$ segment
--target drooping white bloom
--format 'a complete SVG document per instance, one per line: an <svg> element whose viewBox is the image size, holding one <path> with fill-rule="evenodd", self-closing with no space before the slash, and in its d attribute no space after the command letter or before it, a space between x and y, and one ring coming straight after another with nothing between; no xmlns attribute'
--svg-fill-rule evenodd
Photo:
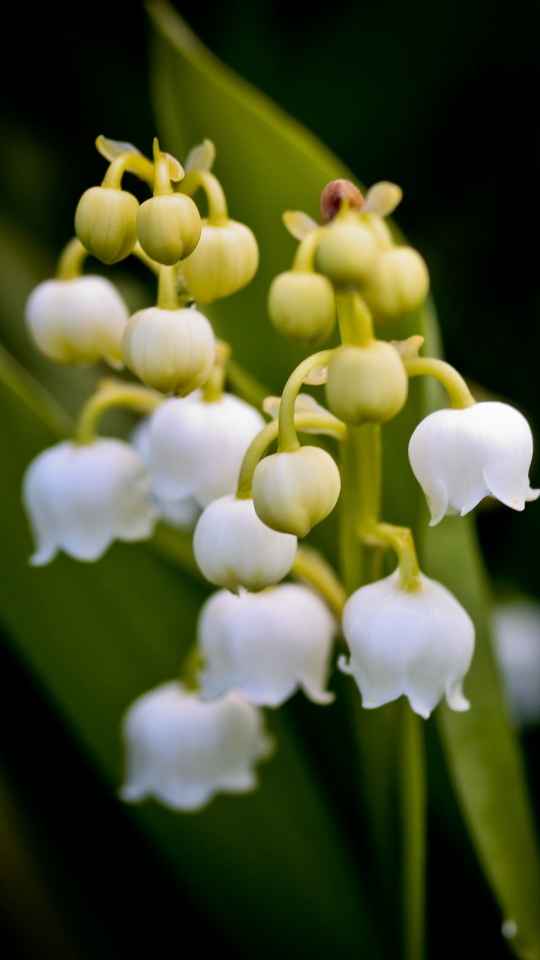
<svg viewBox="0 0 540 960"><path fill-rule="evenodd" d="M121 343L123 334L129 316L127 307L115 286L102 276L87 275L68 280L47 280L34 289L26 305L26 320L37 346L50 359L60 363L75 364L91 363L104 358L115 370L123 367Z"/></svg>
<svg viewBox="0 0 540 960"><path fill-rule="evenodd" d="M151 484L151 477L136 450L127 443L111 438L98 438L91 443L78 445L70 441L65 441L41 453L28 467L23 481L23 498L35 536L37 548L30 561L34 566L51 562L60 548L78 560L95 561L104 553L114 539L129 541L143 540L151 537L158 515L148 496Z"/></svg>
<svg viewBox="0 0 540 960"><path fill-rule="evenodd" d="M263 418L254 408L233 395L224 394L217 402L205 403L199 390L183 398L170 398L159 406L149 420L148 431L148 449L151 467L155 477L154 490L161 500L174 501L192 496L204 507L217 498L235 492L242 460L252 440L266 426Z"/></svg>
<svg viewBox="0 0 540 960"><path fill-rule="evenodd" d="M518 726L540 722L540 604L532 600L523 599L494 605L493 619L495 650L501 669L503 682L511 715Z"/></svg>
<svg viewBox="0 0 540 960"><path fill-rule="evenodd" d="M202 511L201 506L193 496L184 496L173 499L161 497L156 490L153 468L149 447L148 438L150 418L145 416L131 433L130 441L138 452L151 473L153 478L150 493L150 497L161 519L170 526L183 531L193 531Z"/></svg>
<svg viewBox="0 0 540 960"><path fill-rule="evenodd" d="M532 457L533 445L531 430L525 418L511 406L497 401L478 403L465 409L441 410L431 414L420 423L412 435L409 445L409 457L413 471L424 491L432 514L430 525L436 525L446 513L465 515L476 506L483 497L491 494L508 506L516 510L523 510L526 502L538 498L540 491L531 489L528 474Z"/></svg>
<svg viewBox="0 0 540 960"><path fill-rule="evenodd" d="M276 532L265 525L256 515L252 499L237 499L233 494L215 500L203 511L195 530L193 545L196 560L203 574L210 582L236 592L240 586L252 592L256 592L279 581L290 571L296 555L297 539L294 535Z"/></svg>
<svg viewBox="0 0 540 960"><path fill-rule="evenodd" d="M197 693L187 691L180 682L168 682L139 697L128 710L123 721L123 731L127 753L126 780L120 791L121 799L130 802L138 802L151 797L174 810L192 811L202 809L217 792L242 793L252 790L258 783L253 765L270 754L273 744L264 731L262 712L237 691L232 691L218 701L202 702Z"/></svg>
<svg viewBox="0 0 540 960"><path fill-rule="evenodd" d="M205 662L205 668L201 676L202 696L212 698L220 696L234 687L240 688L250 701L262 706L278 707L300 687L310 699L319 704L328 704L335 696L325 689L328 678L330 657L336 625L325 604L311 591L301 585L285 584L257 594L243 593L238 597L223 589L211 596L202 609L199 621L199 643Z"/></svg>
<svg viewBox="0 0 540 960"><path fill-rule="evenodd" d="M403 590L399 584L399 573L397 569L388 577L359 589L347 601L343 614L343 631L350 649L350 661L340 657L339 667L353 675L360 689L364 708L376 708L405 694L415 712L426 719L445 693L449 707L459 712L468 709L469 705L462 692L462 681L469 667L474 647L474 626L469 616L453 595L441 584L421 574L421 588L413 592Z"/></svg>

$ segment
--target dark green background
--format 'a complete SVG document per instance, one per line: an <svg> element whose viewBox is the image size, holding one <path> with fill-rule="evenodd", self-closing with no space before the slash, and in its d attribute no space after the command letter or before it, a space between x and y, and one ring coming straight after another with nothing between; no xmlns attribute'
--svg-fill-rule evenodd
<svg viewBox="0 0 540 960"><path fill-rule="evenodd" d="M537 34L529 5L515 2L502 14L487 3L343 2L312 6L307 19L295 2L175 3L204 42L227 63L314 131L367 184L386 178L400 183L405 194L397 222L429 263L448 359L473 381L522 408L536 431L540 425L538 298L538 245L535 227L539 157L538 108L540 89ZM15 66L1 62L0 214L10 224L27 231L54 256L72 233L73 210L82 191L102 178L103 162L92 147L97 133L134 142L148 153L155 132L148 90L148 26L142 5L98 0L90 4L59 3L14 6L3 43L16 51ZM88 903L80 917L81 929L101 925L112 956L127 957L144 945L156 955L182 945L182 928L204 924L205 945L218 949L220 932L212 933L186 897L180 910L176 888L95 779L37 688L9 653L2 653L2 757L27 805L49 823L50 847L43 852L64 892L66 876L73 878L73 903ZM457 850L433 831L431 926L439 931L437 957L476 956L474 945L461 946L467 917L482 934L482 950L494 958L509 956L493 930L497 915L467 850ZM539 596L540 508L530 507L523 516L496 508L480 515L479 528L488 566L499 590L518 589ZM538 770L538 737L533 730L525 737L533 769ZM26 956L5 931L8 955ZM23 704L28 725L16 722ZM79 822L71 831L68 825L75 811ZM451 918L459 910L458 930Z"/></svg>

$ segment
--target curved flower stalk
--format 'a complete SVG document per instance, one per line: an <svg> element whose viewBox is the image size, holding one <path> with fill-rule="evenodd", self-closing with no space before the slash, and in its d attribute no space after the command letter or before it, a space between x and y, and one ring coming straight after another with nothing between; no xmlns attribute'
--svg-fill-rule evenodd
<svg viewBox="0 0 540 960"><path fill-rule="evenodd" d="M445 587L420 573L417 590L404 590L400 583L400 571L396 570L393 574L377 582L360 588L347 601L343 614L343 631L351 652L350 661L340 657L339 665L341 669L353 675L361 691L363 706L371 710L403 695L407 696L413 710L424 718L428 717L444 694L452 710L462 711L470 708L462 692L462 681L469 668L474 648L474 626L468 614Z"/></svg>
<svg viewBox="0 0 540 960"><path fill-rule="evenodd" d="M431 525L435 525L447 514L459 514L463 516L472 510L489 493L514 510L523 511L526 502L537 499L540 491L531 489L528 476L533 450L533 442L530 427L522 414L505 403L491 401L478 403L463 409L441 410L431 414L418 425L409 442L409 457L413 471L424 491L431 511Z"/></svg>
<svg viewBox="0 0 540 960"><path fill-rule="evenodd" d="M152 479L141 458L132 446L116 439L100 438L91 443L82 445L66 441L41 453L30 465L25 475L23 486L23 497L36 540L36 551L31 558L32 565L48 564L60 549L77 560L94 561L100 558L115 538L130 542L148 539L152 534L159 515L149 498Z"/></svg>
<svg viewBox="0 0 540 960"><path fill-rule="evenodd" d="M202 697L211 699L237 687L252 702L262 706L277 707L291 697L299 686L314 703L328 704L335 696L326 690L332 644L337 625L326 606L313 592L300 585L285 584L257 594L242 593L237 597L226 591L219 591L207 600L200 614L198 633L200 646L205 665L201 675Z"/></svg>
<svg viewBox="0 0 540 960"><path fill-rule="evenodd" d="M202 702L196 691L188 690L179 682L173 681L164 684L138 698L127 711L123 723L123 733L126 750L126 781L119 791L122 799L133 804L152 797L173 810L184 811L200 810L218 793L245 793L255 789L257 782L254 766L272 753L273 743L264 730L262 713L238 691L232 691L214 702Z"/></svg>

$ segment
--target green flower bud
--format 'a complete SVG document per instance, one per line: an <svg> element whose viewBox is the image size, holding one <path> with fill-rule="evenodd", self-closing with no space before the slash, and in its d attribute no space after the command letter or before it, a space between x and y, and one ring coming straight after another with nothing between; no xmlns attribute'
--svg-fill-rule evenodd
<svg viewBox="0 0 540 960"><path fill-rule="evenodd" d="M363 291L363 296L375 315L378 321L390 323L395 322L418 308L424 303L429 287L429 276L425 262L417 251L407 246L400 246L384 252L378 256L368 283Z"/></svg>
<svg viewBox="0 0 540 960"><path fill-rule="evenodd" d="M283 335L299 343L306 344L315 344L325 341L330 335L334 327L336 315L335 296L333 287L329 280L320 274L306 271L294 270L279 274L271 283L268 299L268 310L273 326Z"/></svg>
<svg viewBox="0 0 540 960"><path fill-rule="evenodd" d="M366 282L372 269L377 251L377 244L372 230L367 227L358 215L347 213L336 217L324 230L322 239L317 249L315 261L317 270L326 276L337 286L359 286Z"/></svg>
<svg viewBox="0 0 540 960"><path fill-rule="evenodd" d="M152 259L161 264L172 265L187 257L195 250L201 235L201 220L197 206L190 197L178 193L174 194L154 196L143 203L138 211L137 222L137 233L142 248Z"/></svg>
<svg viewBox="0 0 540 960"><path fill-rule="evenodd" d="M198 302L206 304L227 296L241 289L251 281L257 269L259 256L257 243L252 232L247 226L232 220L226 220L221 223L213 223L203 220L201 238L195 251L183 263L182 268L190 291Z"/></svg>
<svg viewBox="0 0 540 960"><path fill-rule="evenodd" d="M171 310L154 307L136 312L130 319L124 333L122 347L125 364L148 386L164 394L175 393L184 396L192 392L208 380L215 360L216 347L212 328L205 316L195 310L187 308Z"/></svg>
<svg viewBox="0 0 540 960"><path fill-rule="evenodd" d="M340 491L340 477L338 468L330 455L317 447L305 446L291 452L279 452L261 460L255 470L253 478L253 500L256 513L265 524L278 532L294 534L303 538L312 528L329 514L336 504Z"/></svg>
<svg viewBox="0 0 540 960"><path fill-rule="evenodd" d="M117 188L105 187L93 187L84 192L78 204L75 216L75 230L80 241L91 254L106 264L114 264L127 257L133 250L137 242L136 222L139 205L138 200L130 193Z"/></svg>
<svg viewBox="0 0 540 960"><path fill-rule="evenodd" d="M386 341L374 340L364 347L344 345L336 349L329 363L326 391L328 405L334 414L346 423L356 425L366 422L383 423L397 415L405 404L408 392L408 377L403 363L397 351Z"/></svg>

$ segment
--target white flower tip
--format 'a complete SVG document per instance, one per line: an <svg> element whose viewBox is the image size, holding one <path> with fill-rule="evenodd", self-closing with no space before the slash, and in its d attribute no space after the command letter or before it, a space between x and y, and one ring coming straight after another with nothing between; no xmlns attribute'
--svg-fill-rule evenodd
<svg viewBox="0 0 540 960"><path fill-rule="evenodd" d="M145 795L138 789L127 784L120 787L117 791L118 796L123 802L132 803L137 803L142 801Z"/></svg>
<svg viewBox="0 0 540 960"><path fill-rule="evenodd" d="M302 687L307 697L313 702L322 706L328 705L334 702L336 696L334 692L326 690L317 689L304 683Z"/></svg>
<svg viewBox="0 0 540 960"><path fill-rule="evenodd" d="M32 566L42 566L46 565L52 561L56 555L56 551L54 552L50 551L46 552L42 551L38 551L28 558L28 563Z"/></svg>
<svg viewBox="0 0 540 960"><path fill-rule="evenodd" d="M458 683L454 688L446 691L446 699L449 707L456 712L464 712L470 709L470 703L463 695L461 683Z"/></svg>
<svg viewBox="0 0 540 960"><path fill-rule="evenodd" d="M351 665L350 660L345 654L341 654L338 659L337 663L337 667L345 674L352 675L353 671Z"/></svg>
<svg viewBox="0 0 540 960"><path fill-rule="evenodd" d="M525 501L530 502L535 501L540 495L540 489L529 488L528 492L525 496Z"/></svg>

